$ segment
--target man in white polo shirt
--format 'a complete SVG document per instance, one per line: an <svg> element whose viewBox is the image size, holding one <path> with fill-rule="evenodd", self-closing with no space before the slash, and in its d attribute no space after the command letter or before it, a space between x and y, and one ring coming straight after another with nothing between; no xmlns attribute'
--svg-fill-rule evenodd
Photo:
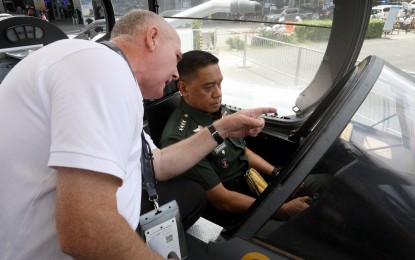
<svg viewBox="0 0 415 260"><path fill-rule="evenodd" d="M140 135L143 127L143 99L156 99L162 96L164 85L178 78L176 63L181 59L180 40L174 29L158 15L147 11L134 10L118 21L112 32L110 42L120 49L118 53L101 44L82 40L63 40L47 45L19 62L3 81L0 88L0 165L1 169L0 200L0 259L62 259L77 258L100 259L162 259L157 253L148 248L135 232L139 220L141 193L141 167L140 162L142 142ZM180 174L195 164L218 145L214 138L236 137L259 134L265 122L258 116L263 113L274 112L276 109L264 108L243 111L215 122L211 131L204 129L194 136L175 145L161 150L155 147L150 138L146 136L154 155L154 169L157 180L168 180ZM185 152L193 156L181 156Z"/></svg>

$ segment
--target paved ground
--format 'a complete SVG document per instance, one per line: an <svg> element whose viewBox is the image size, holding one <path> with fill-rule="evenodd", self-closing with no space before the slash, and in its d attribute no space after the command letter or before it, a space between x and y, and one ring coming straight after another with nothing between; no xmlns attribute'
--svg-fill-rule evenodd
<svg viewBox="0 0 415 260"><path fill-rule="evenodd" d="M363 45L359 58L359 59L363 59L369 55L376 55L382 58L398 68L407 72L413 76L415 76L415 32L413 31L406 33L404 31L400 31L398 35L396 31L391 35L387 35L379 39L366 40Z"/></svg>
<svg viewBox="0 0 415 260"><path fill-rule="evenodd" d="M415 53L414 49L415 45L415 32L413 31L406 33L402 30L398 32L394 30L393 34L382 35L382 37L378 39L369 39L365 40L363 45L358 59L362 60L370 55L374 55L378 56L400 69L405 71L414 76L415 76ZM314 43L309 45L310 47L317 50L324 51L326 47L326 44L318 43Z"/></svg>

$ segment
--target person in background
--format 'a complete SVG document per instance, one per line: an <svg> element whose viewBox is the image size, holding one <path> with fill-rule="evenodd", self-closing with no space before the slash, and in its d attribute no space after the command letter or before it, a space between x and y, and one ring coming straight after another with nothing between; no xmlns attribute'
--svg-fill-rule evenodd
<svg viewBox="0 0 415 260"><path fill-rule="evenodd" d="M104 19L105 17L104 9L100 6L97 8L98 12L98 19Z"/></svg>
<svg viewBox="0 0 415 260"><path fill-rule="evenodd" d="M35 11L35 10L32 6L28 6L30 7L26 8L27 12L27 15L30 16L36 16Z"/></svg>
<svg viewBox="0 0 415 260"><path fill-rule="evenodd" d="M84 24L83 20L83 16L81 11L78 9L76 9L78 20L78 24L80 25Z"/></svg>
<svg viewBox="0 0 415 260"><path fill-rule="evenodd" d="M20 5L17 5L16 9L16 13L24 13L24 12Z"/></svg>
<svg viewBox="0 0 415 260"><path fill-rule="evenodd" d="M72 11L72 15L73 25L78 25L78 14L77 9L73 9Z"/></svg>
<svg viewBox="0 0 415 260"><path fill-rule="evenodd" d="M179 78L176 65L182 56L179 36L173 28L161 17L151 12L142 10L133 10L118 20L113 30L109 44L115 51L97 42L68 39L52 43L34 52L16 65L3 80L0 90L0 163L1 167L0 198L0 259L163 259L159 254L147 247L135 231L139 222L141 195L141 165L143 118L143 99L156 99L161 97L166 84ZM217 146L216 138L238 137L258 134L264 126L264 121L259 114L275 112L273 108L258 108L242 111L213 123L210 129L216 129L213 135L206 127L191 138L165 149L157 149L148 135L144 134L144 139L149 143L154 157L154 171L157 180L170 180L190 168Z"/></svg>
<svg viewBox="0 0 415 260"><path fill-rule="evenodd" d="M256 195L252 193L245 179L244 175L248 168L254 168L267 179L273 178L278 174L279 168L272 165L247 147L243 138L224 138L224 147L218 147L196 165L186 172L183 176L198 183L204 188L210 207L204 216L208 219L225 227L235 225L256 199ZM222 99L221 85L223 78L219 65L219 59L209 52L196 50L185 53L177 66L180 77L176 84L183 98L178 108L173 112L165 126L160 142L161 147L167 147L192 136L205 127L223 118L228 117L232 113L221 103ZM294 198L283 205L274 216L278 219L287 219L296 215L308 207L311 200L310 196L300 196Z"/></svg>
<svg viewBox="0 0 415 260"><path fill-rule="evenodd" d="M43 11L40 11L40 16L41 20L47 21L48 23L48 19L46 17L45 11L41 10Z"/></svg>

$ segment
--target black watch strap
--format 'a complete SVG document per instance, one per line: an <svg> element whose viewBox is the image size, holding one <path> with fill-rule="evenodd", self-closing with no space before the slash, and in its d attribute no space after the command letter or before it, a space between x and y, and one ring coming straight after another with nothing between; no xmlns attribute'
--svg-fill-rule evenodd
<svg viewBox="0 0 415 260"><path fill-rule="evenodd" d="M213 138L214 138L218 145L222 144L224 141L222 137L221 137L216 129L213 125L214 124L212 124L207 127L211 134Z"/></svg>

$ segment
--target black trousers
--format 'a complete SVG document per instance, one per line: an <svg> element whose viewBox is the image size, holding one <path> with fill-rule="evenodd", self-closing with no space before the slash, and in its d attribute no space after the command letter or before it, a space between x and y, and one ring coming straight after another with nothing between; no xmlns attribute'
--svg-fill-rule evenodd
<svg viewBox="0 0 415 260"><path fill-rule="evenodd" d="M207 209L202 216L207 219L221 226L226 230L234 230L235 227L238 226L244 215L243 213L233 213L220 210L216 209L212 204L208 203ZM223 186L227 189L233 191L244 194L251 197L255 197L248 185L246 180L244 176L245 170L240 173L238 177L231 180L222 182Z"/></svg>
<svg viewBox="0 0 415 260"><path fill-rule="evenodd" d="M179 177L168 181L158 182L157 184L158 204L162 205L176 199L179 208L184 228L186 230L192 226L199 218L206 209L206 200L205 193L201 186L195 182ZM148 199L147 191L143 189L141 204L141 215L154 209L153 204Z"/></svg>

